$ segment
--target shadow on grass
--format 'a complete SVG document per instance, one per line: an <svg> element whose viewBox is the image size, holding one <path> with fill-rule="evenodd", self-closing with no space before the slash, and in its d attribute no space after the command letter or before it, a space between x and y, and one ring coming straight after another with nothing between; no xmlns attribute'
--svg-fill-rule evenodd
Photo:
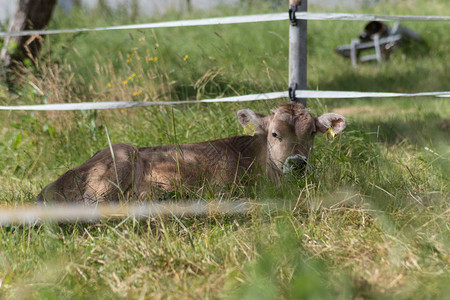
<svg viewBox="0 0 450 300"><path fill-rule="evenodd" d="M376 141L392 145L405 141L409 144L422 147L435 145L448 142L450 138L450 119L440 117L436 114L429 114L424 117L418 117L407 120L399 120L393 119L385 121L357 121L350 125L350 128L354 127L371 134Z"/></svg>
<svg viewBox="0 0 450 300"><path fill-rule="evenodd" d="M431 69L418 66L414 69L408 70L393 70L390 68L387 70L370 72L365 74L356 70L350 70L329 78L323 78L320 83L321 90L346 90L350 91L354 90L361 91L374 91L397 92L423 92L422 90L418 90L420 87L419 83L433 74ZM429 87L433 90L445 90L448 88L444 86L437 86L433 87ZM377 65L372 65L373 69L377 69ZM370 67L366 63L365 68ZM392 64L395 62L386 62Z"/></svg>

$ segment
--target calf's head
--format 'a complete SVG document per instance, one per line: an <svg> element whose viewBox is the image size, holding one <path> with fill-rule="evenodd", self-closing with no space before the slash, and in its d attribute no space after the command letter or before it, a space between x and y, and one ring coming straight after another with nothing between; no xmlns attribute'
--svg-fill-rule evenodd
<svg viewBox="0 0 450 300"><path fill-rule="evenodd" d="M343 116L335 113L326 113L317 118L310 115L309 111L301 103L284 104L273 110L271 114L266 116L256 113L249 109L244 109L237 112L238 120L245 129L248 126L254 128L254 135L260 138L261 145L260 150L265 153L260 153L272 170L278 173L285 173L297 170L304 170L307 165L308 158L312 149L314 136L318 133L326 133L331 127L335 135L339 134L345 129L347 122Z"/></svg>

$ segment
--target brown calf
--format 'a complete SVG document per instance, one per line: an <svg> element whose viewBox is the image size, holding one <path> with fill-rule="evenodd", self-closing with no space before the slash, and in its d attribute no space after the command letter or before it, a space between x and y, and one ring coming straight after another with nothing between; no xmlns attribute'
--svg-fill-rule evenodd
<svg viewBox="0 0 450 300"><path fill-rule="evenodd" d="M99 151L91 158L81 165L68 171L55 181L46 186L38 196L37 202L49 201L54 202L83 202L87 204L108 201L117 201L125 197L133 196L139 199L160 197L162 192L172 191L177 185L198 186L203 184L224 185L231 184L246 174L266 171L272 179L277 180L281 174L296 169L304 169L313 144L314 135L319 132L324 133L332 127L336 135L342 132L346 126L346 119L339 114L328 113L316 118L311 116L308 110L300 103L284 104L273 110L272 114L266 116L256 113L249 109L244 109L237 112L239 122L244 127L250 126L255 133L251 136L238 136L198 143L137 148L126 144L116 144Z"/></svg>

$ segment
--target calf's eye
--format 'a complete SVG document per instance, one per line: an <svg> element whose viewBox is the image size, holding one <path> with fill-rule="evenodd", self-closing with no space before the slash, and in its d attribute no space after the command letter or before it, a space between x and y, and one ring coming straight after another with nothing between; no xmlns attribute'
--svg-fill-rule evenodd
<svg viewBox="0 0 450 300"><path fill-rule="evenodd" d="M277 133L273 132L272 135L274 138L281 139L279 135Z"/></svg>

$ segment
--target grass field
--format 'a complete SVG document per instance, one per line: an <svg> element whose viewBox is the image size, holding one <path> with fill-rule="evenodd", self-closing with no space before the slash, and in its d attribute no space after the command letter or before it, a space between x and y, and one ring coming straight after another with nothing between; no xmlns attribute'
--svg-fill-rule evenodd
<svg viewBox="0 0 450 300"><path fill-rule="evenodd" d="M237 186L229 191L201 190L194 193L198 199L247 199L260 208L247 215L223 215L155 218L144 221L109 221L87 224L0 227L0 298L5 299L117 299L123 298L154 299L166 298L305 299L450 299L450 226L449 180L450 102L444 98L417 98L341 100L311 99L307 105L313 115L334 111L348 117L349 125L342 135L331 142L317 136L312 161L313 171L300 180L286 178L281 189L262 177L249 186ZM42 55L36 67L28 66L15 76L15 85L0 84L0 105L126 100L152 101L196 99L286 90L288 73L288 25L282 22L156 30L108 32L53 36L45 40ZM66 170L83 162L109 143L106 129L112 141L142 146L202 141L242 134L242 129L236 119L236 110L249 107L264 114L287 99L260 102L229 104L188 105L109 111L64 112L0 112L0 205L15 206L32 203L40 189ZM309 89L406 92L448 91L450 87L450 24L446 22L408 22L402 23L423 35L426 43L405 45L393 53L389 61L381 66L369 63L352 68L350 62L333 53L334 47L347 43L363 29L364 22L317 21L308 23L308 85ZM131 19L118 12L101 13L80 11L67 16L57 11L50 28L87 27L130 23ZM437 0L425 3L416 0L365 8L356 12L445 15L450 7L446 0ZM271 12L269 4L257 9L245 5L239 9L224 9L207 13L140 18L142 22L211 16ZM266 209L266 202L277 203L280 209Z"/></svg>

